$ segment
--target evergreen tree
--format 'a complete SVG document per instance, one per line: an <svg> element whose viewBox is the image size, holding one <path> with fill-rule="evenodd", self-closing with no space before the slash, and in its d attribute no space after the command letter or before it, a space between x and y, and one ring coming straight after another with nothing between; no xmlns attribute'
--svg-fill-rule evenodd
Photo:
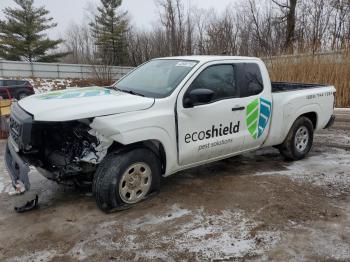
<svg viewBox="0 0 350 262"><path fill-rule="evenodd" d="M10 60L23 60L31 62L35 61L46 62L54 62L68 53L48 52L48 51L56 49L63 40L51 40L44 32L49 29L56 27L58 25L52 22L54 18L46 16L50 13L43 7L36 8L33 5L34 0L13 0L19 6L16 8L5 8L3 11L6 17L4 21L0 21L0 57Z"/></svg>
<svg viewBox="0 0 350 262"><path fill-rule="evenodd" d="M110 65L126 65L128 57L127 48L126 34L128 26L127 12L121 12L117 9L122 5L122 0L101 0L101 6L98 7L97 11L98 11L93 22L90 23L92 34L95 39L99 57L102 63Z"/></svg>

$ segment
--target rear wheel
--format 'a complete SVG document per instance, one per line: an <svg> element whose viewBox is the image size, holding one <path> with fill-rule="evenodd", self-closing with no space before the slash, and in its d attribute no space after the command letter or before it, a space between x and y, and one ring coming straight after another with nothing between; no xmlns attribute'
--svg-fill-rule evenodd
<svg viewBox="0 0 350 262"><path fill-rule="evenodd" d="M126 206L138 203L144 199L149 193L159 190L161 170L160 162L157 156L150 150L143 148L138 148L124 153L112 154L106 157L99 167L94 176L93 191L98 207L106 212Z"/></svg>
<svg viewBox="0 0 350 262"><path fill-rule="evenodd" d="M299 160L304 158L308 154L311 149L313 142L313 125L310 119L306 117L299 117L294 123L291 128L284 142L278 148L280 152L286 159L291 160Z"/></svg>

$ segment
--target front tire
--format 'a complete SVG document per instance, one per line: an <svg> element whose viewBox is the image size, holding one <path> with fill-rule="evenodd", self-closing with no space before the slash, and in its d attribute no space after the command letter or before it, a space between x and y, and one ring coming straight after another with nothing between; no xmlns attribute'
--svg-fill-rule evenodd
<svg viewBox="0 0 350 262"><path fill-rule="evenodd" d="M294 161L303 159L308 154L311 149L313 142L313 136L314 130L313 125L310 119L306 117L299 117L294 123L291 128L284 142L278 147L281 154L288 160L294 160Z"/></svg>
<svg viewBox="0 0 350 262"><path fill-rule="evenodd" d="M159 160L155 153L148 149L144 148L137 148L132 150L116 154L112 153L105 158L95 173L93 185L93 191L98 207L102 210L106 212L116 209L135 204L141 201L150 193L159 190L161 171L161 165Z"/></svg>

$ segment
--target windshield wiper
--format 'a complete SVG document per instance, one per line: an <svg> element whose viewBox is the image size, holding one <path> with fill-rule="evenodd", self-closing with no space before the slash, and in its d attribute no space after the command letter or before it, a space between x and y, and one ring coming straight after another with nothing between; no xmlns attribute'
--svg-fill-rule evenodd
<svg viewBox="0 0 350 262"><path fill-rule="evenodd" d="M144 97L146 96L142 94L131 90L124 90L119 88L115 86L112 86L112 88L113 88L117 91L118 91L131 94L133 95L142 96L140 97Z"/></svg>
<svg viewBox="0 0 350 262"><path fill-rule="evenodd" d="M146 96L142 94L131 90L121 90L122 92L129 93L130 94L140 96L142 97Z"/></svg>

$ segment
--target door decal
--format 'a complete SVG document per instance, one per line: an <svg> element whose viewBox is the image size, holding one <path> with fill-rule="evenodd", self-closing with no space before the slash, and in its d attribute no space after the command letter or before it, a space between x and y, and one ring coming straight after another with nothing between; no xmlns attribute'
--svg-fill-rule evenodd
<svg viewBox="0 0 350 262"><path fill-rule="evenodd" d="M247 107L246 114L246 121L248 129L249 132L254 139L257 139L262 136L267 125L268 124L271 113L271 111L272 103L266 99L260 98L261 99L256 99L251 102Z"/></svg>

